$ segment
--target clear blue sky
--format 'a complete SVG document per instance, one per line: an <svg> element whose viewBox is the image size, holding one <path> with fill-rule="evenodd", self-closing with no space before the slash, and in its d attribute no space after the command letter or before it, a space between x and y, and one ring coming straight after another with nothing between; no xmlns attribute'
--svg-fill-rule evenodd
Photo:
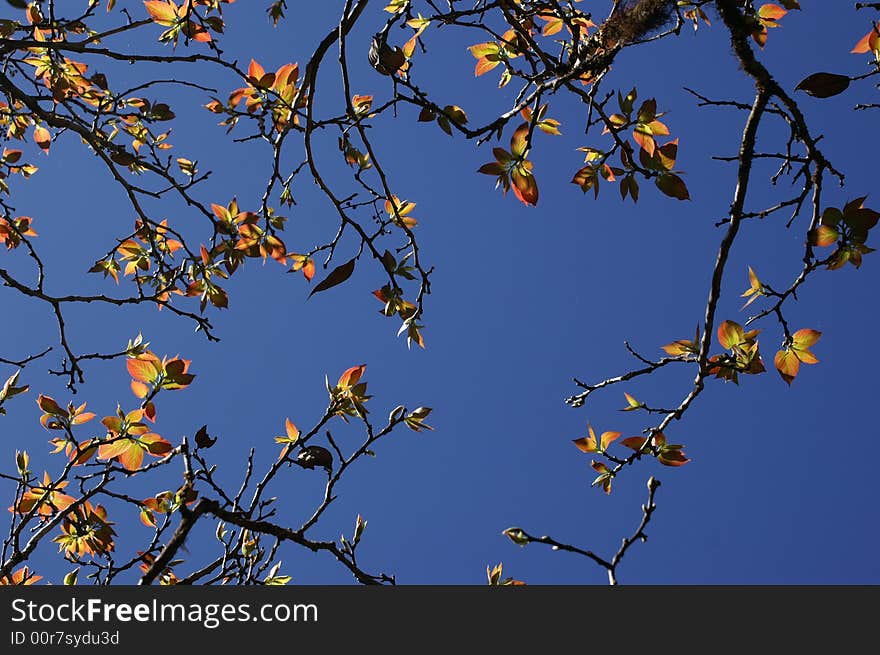
<svg viewBox="0 0 880 655"><path fill-rule="evenodd" d="M714 226L731 202L736 169L709 157L736 154L744 113L696 106L684 85L712 97L752 102L751 86L735 62L719 20L712 28L625 52L604 86L656 98L673 135L681 137L678 161L694 200L681 204L644 184L639 204L621 203L616 187L605 185L597 202L568 182L582 160L575 148L606 143L598 133L583 136L583 106L562 98L550 102L565 137L538 136L533 159L542 197L536 210L492 190L492 180L475 172L492 154L401 111L398 121L380 120L373 136L397 194L415 202L424 259L436 268L425 314L427 350L408 350L370 292L381 284L378 270L363 265L345 285L306 301L309 286L277 265L249 262L230 284L230 309L212 316L222 343L209 345L185 323L153 308L125 312L90 306L69 313L70 338L80 352L114 349L142 330L156 352L190 357L197 380L190 389L160 398L158 432L173 442L207 422L220 441L210 452L222 480L238 485L247 451L255 446L262 467L274 460L285 416L306 428L319 418L325 405L324 374L333 379L348 366L365 362L376 420L397 404L434 406L431 433L398 432L342 481L339 499L313 534L332 539L350 533L358 512L370 521L358 559L366 570L395 573L400 583L483 584L486 565L504 561L505 573L535 584L605 583L605 573L590 562L534 545L521 550L499 533L511 524L610 556L638 523L648 474L662 480L648 544L634 546L618 573L622 583L878 583L875 436L872 348L880 255L867 255L863 268L815 274L787 316L793 326L820 329L819 366L805 367L789 389L770 364L782 336L770 321L760 339L768 374L743 379L739 387L713 380L697 404L667 432L694 461L679 470L646 463L620 474L610 497L591 487L590 459L570 443L593 426L636 435L646 424L639 413L620 413L624 390L653 405L676 406L690 387L691 368L594 394L583 409L568 408L562 399L576 391L571 376L592 382L629 370L624 338L649 357L670 341L691 336L704 311L711 268L723 232ZM21 214L31 215L49 266L48 291L118 290L85 270L134 222L125 197L69 134L58 142L29 183L14 183L12 201ZM869 27L870 13L803 0L803 11L789 13L760 56L786 90L812 72L862 73L866 59L847 53ZM169 88L166 94L178 116L171 139L177 152L214 171L199 198L225 204L236 194L243 208L256 208L268 168L267 149L256 143L235 147L203 105L203 93ZM828 185L825 199L834 206L876 190L877 113L851 111L854 103L873 99L870 80L831 100L796 95L828 158L848 175L845 189ZM270 70L290 61L304 63L343 5L337 1L290 8L297 15L273 32L259 2L239 2L227 8L226 48L245 64L253 55ZM778 216L746 224L731 254L718 319L744 320L739 295L748 285L747 265L776 288L786 287L800 268L805 217L788 231ZM472 38L446 29L428 33L431 52L418 58L417 79L442 104L458 104L478 123L510 100L513 92L495 90L496 73L473 79ZM11 468L14 449L27 447L39 473L48 456L33 391L70 399L58 379L45 376L45 360L22 373L33 394L9 402L10 416L0 418L4 469ZM54 342L55 328L49 309L1 288L0 356L16 357ZM303 178L286 232L291 250L331 238L337 221L330 205ZM117 401L134 408L123 361L91 366L77 399L102 416L113 412ZM323 474L291 470L269 492L279 497L279 519L296 523L321 498ZM389 82L365 65L369 33L384 17L377 1L352 41L354 92L388 98ZM294 583L348 583L352 578L329 558L288 547L281 558ZM775 190L765 183L772 169L759 165L747 205L757 210L788 194L787 181ZM149 529L117 513L120 552L130 553L148 539ZM192 234L204 227L199 217L172 203L155 215ZM238 84L227 75L195 67L161 74L191 75L226 94ZM46 543L31 567L50 576L70 569ZM342 98L333 71L324 77L317 107L335 111ZM784 148L782 125L768 120L760 135L765 152ZM188 547L198 559L212 540L213 523L206 521ZM336 133L317 141L328 169L337 170ZM160 69L106 68L110 80L160 73ZM172 476L164 482L134 485L145 496L179 484ZM339 442L353 444L356 434L337 427ZM24 252L1 257L26 265Z"/></svg>

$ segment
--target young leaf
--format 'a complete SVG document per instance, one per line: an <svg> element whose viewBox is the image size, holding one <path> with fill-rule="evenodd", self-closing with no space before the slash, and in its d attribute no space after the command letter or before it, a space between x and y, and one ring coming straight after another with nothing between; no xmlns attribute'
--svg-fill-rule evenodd
<svg viewBox="0 0 880 655"><path fill-rule="evenodd" d="M599 452L599 450L595 433L591 425L588 425L589 437L583 437L573 440L573 442L582 452L589 453Z"/></svg>
<svg viewBox="0 0 880 655"><path fill-rule="evenodd" d="M795 332L792 336L791 343L784 349L777 352L774 361L777 370L784 381L790 385L798 374L801 363L812 365L818 363L818 359L810 349L820 338L822 333L811 329L802 329Z"/></svg>
<svg viewBox="0 0 880 655"><path fill-rule="evenodd" d="M620 411L632 411L640 409L645 407L645 403L640 402L628 393L624 393L626 399L628 404L627 407L621 409Z"/></svg>
<svg viewBox="0 0 880 655"><path fill-rule="evenodd" d="M600 486L606 494L611 494L611 486L614 475L610 469L603 463L594 461L591 461L591 467L600 474L592 482L591 486Z"/></svg>
<svg viewBox="0 0 880 655"><path fill-rule="evenodd" d="M757 276L753 269L750 266L748 269L749 273L750 287L740 296L748 299L741 309L743 309L760 297L764 295L764 288L760 280Z"/></svg>
<svg viewBox="0 0 880 655"><path fill-rule="evenodd" d="M514 543L520 546L525 546L530 542L521 528L515 527L511 527L502 531L502 534L508 537Z"/></svg>

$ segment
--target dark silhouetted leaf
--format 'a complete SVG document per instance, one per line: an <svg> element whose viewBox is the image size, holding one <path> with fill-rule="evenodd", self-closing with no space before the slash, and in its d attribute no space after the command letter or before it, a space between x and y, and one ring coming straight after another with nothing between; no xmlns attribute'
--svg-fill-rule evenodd
<svg viewBox="0 0 880 655"><path fill-rule="evenodd" d="M666 195L681 200L687 200L690 198L688 190L683 180L673 173L666 173L656 177L656 186Z"/></svg>
<svg viewBox="0 0 880 655"><path fill-rule="evenodd" d="M135 162L136 158L131 154L123 150L119 150L110 154L110 159L115 163L121 166L129 166Z"/></svg>
<svg viewBox="0 0 880 655"><path fill-rule="evenodd" d="M389 273L394 273L397 265L394 256L387 250L385 250L381 260L385 269Z"/></svg>
<svg viewBox="0 0 880 655"><path fill-rule="evenodd" d="M316 467L321 467L330 472L332 468L333 458L329 450L321 446L313 445L305 448L297 455L296 462L302 467L308 469L313 469Z"/></svg>
<svg viewBox="0 0 880 655"><path fill-rule="evenodd" d="M821 98L828 98L839 94L843 92L848 88L850 81L849 77L842 75L822 72L818 72L811 75L802 80L794 89L801 90L814 97Z"/></svg>
<svg viewBox="0 0 880 655"><path fill-rule="evenodd" d="M347 280L353 273L355 265L355 258L336 268L312 290L308 297L310 297L316 293L329 289Z"/></svg>
<svg viewBox="0 0 880 655"><path fill-rule="evenodd" d="M218 440L209 436L207 429L207 425L203 425L196 433L194 437L197 448L210 448Z"/></svg>

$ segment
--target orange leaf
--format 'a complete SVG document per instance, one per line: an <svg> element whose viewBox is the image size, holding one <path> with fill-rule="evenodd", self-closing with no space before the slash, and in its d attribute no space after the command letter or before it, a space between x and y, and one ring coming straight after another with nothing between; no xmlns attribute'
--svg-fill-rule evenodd
<svg viewBox="0 0 880 655"><path fill-rule="evenodd" d="M172 26L178 17L178 9L175 4L158 0L150 0L143 2L146 8L154 22L164 26Z"/></svg>
<svg viewBox="0 0 880 655"><path fill-rule="evenodd" d="M798 358L793 350L781 350L776 353L774 360L775 366L783 380L790 385L797 375L799 370L800 362Z"/></svg>
<svg viewBox="0 0 880 655"><path fill-rule="evenodd" d="M668 354L672 356L680 356L690 354L698 354L700 349L700 330L698 324L693 341L684 339L675 341L661 347Z"/></svg>
<svg viewBox="0 0 880 655"><path fill-rule="evenodd" d="M102 443L98 448L98 458L110 460L117 457L127 450L131 442L132 441L124 437L108 443Z"/></svg>
<svg viewBox="0 0 880 655"><path fill-rule="evenodd" d="M126 470L131 471L138 469L142 464L144 456L144 450L137 444L130 441L130 445L117 456L117 460Z"/></svg>
<svg viewBox="0 0 880 655"><path fill-rule="evenodd" d="M752 36L756 43L763 49L766 43L768 35L768 31L766 26L761 25L759 29L752 33Z"/></svg>
<svg viewBox="0 0 880 655"><path fill-rule="evenodd" d="M248 72L248 77L253 79L259 82L265 74L265 71L262 65L259 64L256 60L252 59L249 65Z"/></svg>
<svg viewBox="0 0 880 655"><path fill-rule="evenodd" d="M860 54L867 53L872 51L877 52L880 48L880 31L876 25L860 40L859 40L851 51L854 54Z"/></svg>
<svg viewBox="0 0 880 655"><path fill-rule="evenodd" d="M817 342L821 338L822 332L811 329L802 329L797 331L792 335L794 348L803 349L808 348Z"/></svg>
<svg viewBox="0 0 880 655"><path fill-rule="evenodd" d="M759 18L772 21L778 20L783 17L788 13L787 10L780 6L775 4L764 4L759 8L758 13Z"/></svg>
<svg viewBox="0 0 880 655"><path fill-rule="evenodd" d="M137 358L127 360L127 368L129 373L134 380L141 382L152 383L158 378L158 371L151 360Z"/></svg>
<svg viewBox="0 0 880 655"><path fill-rule="evenodd" d="M74 425L80 425L85 423L95 418L95 414L90 412L86 412L88 413L83 413L76 416L71 423Z"/></svg>
<svg viewBox="0 0 880 655"><path fill-rule="evenodd" d="M596 444L595 438L585 437L573 440L573 442L579 450L586 453L590 453L599 452Z"/></svg>
<svg viewBox="0 0 880 655"><path fill-rule="evenodd" d="M536 206L538 201L539 194L536 180L532 174L521 166L517 166L511 173L511 179L515 196L522 202L527 205Z"/></svg>
<svg viewBox="0 0 880 655"><path fill-rule="evenodd" d="M344 388L349 388L355 385L359 381L365 370L366 364L355 366L348 369L342 374L337 383L337 387Z"/></svg>
<svg viewBox="0 0 880 655"><path fill-rule="evenodd" d="M514 132L511 138L511 152L516 158L524 155L528 147L528 140L529 128L528 124L521 124Z"/></svg>
<svg viewBox="0 0 880 655"><path fill-rule="evenodd" d="M310 282L313 277L315 273L315 264L313 259L309 258L302 268L303 274L306 280Z"/></svg>
<svg viewBox="0 0 880 655"><path fill-rule="evenodd" d="M682 466L690 461L681 450L675 449L671 449L661 452L658 456L658 461L664 465L674 467Z"/></svg>
<svg viewBox="0 0 880 655"><path fill-rule="evenodd" d="M153 512L145 507L140 510L139 515L141 522L147 527L154 528L156 525L156 520Z"/></svg>
<svg viewBox="0 0 880 655"><path fill-rule="evenodd" d="M605 431L601 436L600 447L602 451L605 451L609 445L620 437L621 433L617 432Z"/></svg>
<svg viewBox="0 0 880 655"><path fill-rule="evenodd" d="M744 342L744 334L742 328L738 323L731 321L724 321L719 327L717 333L718 339L723 347L730 349Z"/></svg>
<svg viewBox="0 0 880 655"><path fill-rule="evenodd" d="M475 76L480 76L490 71L499 65L500 61L491 61L484 58L480 58L477 62L475 66Z"/></svg>
<svg viewBox="0 0 880 655"><path fill-rule="evenodd" d="M97 452L98 448L97 441L94 439L81 443L78 449L73 449L70 453L70 459L75 465L81 465L85 463Z"/></svg>
<svg viewBox="0 0 880 655"><path fill-rule="evenodd" d="M792 335L792 343L791 347L800 362L806 364L815 364L819 362L818 358L808 349L818 341L822 333L818 331L810 329L800 329Z"/></svg>
<svg viewBox="0 0 880 655"><path fill-rule="evenodd" d="M646 151L649 156L653 156L656 148L656 143L652 135L637 129L633 131L633 137L642 149Z"/></svg>
<svg viewBox="0 0 880 655"><path fill-rule="evenodd" d="M637 452L646 446L646 437L634 436L623 439L620 444Z"/></svg>
<svg viewBox="0 0 880 655"><path fill-rule="evenodd" d="M840 236L838 231L835 227L828 225L820 225L815 232L814 240L817 247L828 247L836 243Z"/></svg>
<svg viewBox="0 0 880 655"><path fill-rule="evenodd" d="M48 154L51 142L51 135L48 130L41 126L37 126L34 130L34 142L42 149L44 153Z"/></svg>
<svg viewBox="0 0 880 655"><path fill-rule="evenodd" d="M53 398L42 394L38 396L37 401L36 401L41 410L48 414L57 415L65 415L67 414Z"/></svg>

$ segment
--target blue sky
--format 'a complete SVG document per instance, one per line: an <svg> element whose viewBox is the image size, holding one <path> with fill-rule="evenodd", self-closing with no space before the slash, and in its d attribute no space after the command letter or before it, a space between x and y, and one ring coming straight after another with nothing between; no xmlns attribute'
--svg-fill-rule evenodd
<svg viewBox="0 0 880 655"><path fill-rule="evenodd" d="M343 479L338 500L313 535L331 539L350 533L358 512L370 521L358 559L367 570L394 573L402 584L482 584L486 565L504 561L505 573L535 584L605 583L605 572L588 562L535 545L519 549L499 533L511 524L610 556L638 523L648 475L662 480L648 544L633 546L617 574L621 582L650 584L879 583L880 571L872 546L878 535L870 442L878 434L874 416L870 326L877 320L878 255L867 255L863 268L816 273L786 315L793 327L824 331L815 351L820 360L788 388L773 370L735 385L712 381L696 405L667 431L694 461L677 470L646 462L619 475L610 497L591 487L590 459L570 444L587 426L636 434L647 425L638 413L619 413L625 390L652 405L676 406L689 389L694 370L685 367L592 395L585 407L572 410L562 399L576 391L571 376L594 382L632 368L623 340L653 358L668 341L691 337L704 312L711 270L736 177L734 165L709 158L736 153L745 115L732 109L698 108L684 86L710 97L752 102L751 86L734 60L715 15L713 27L624 52L604 86L656 98L674 137L680 136L679 162L693 201L673 201L646 184L636 206L605 184L597 201L568 182L582 161L577 146L603 146L606 136L583 134L583 106L562 97L552 100L550 114L562 122L563 137L539 136L532 156L542 196L536 210L492 190L492 179L474 172L492 153L416 120L415 110L376 122L372 135L398 195L415 201L424 260L437 267L425 314L427 350L408 350L370 292L381 284L380 270L362 265L345 285L306 300L309 285L275 265L250 262L229 284L230 309L211 314L222 343L208 345L189 325L151 307L127 311L88 306L69 313L71 339L81 353L118 348L141 330L158 354L180 354L193 360L194 386L160 399L158 431L173 442L207 422L220 441L210 452L227 484L238 485L248 449L255 447L262 467L274 460L286 415L304 428L318 420L326 403L324 374L333 379L352 364L366 363L372 415L380 419L396 404L432 406L433 433L397 432ZM33 216L53 293L84 289L117 292L111 284L83 273L134 221L127 201L75 139L65 135L29 182L14 184L12 200L19 213ZM867 62L848 51L869 26L869 14L806 0L775 29L760 57L788 91L813 71L861 74ZM256 142L237 147L204 109L203 93L170 88L165 95L179 116L171 140L177 152L214 171L199 198L224 204L235 194L243 208L256 207L268 168L267 149ZM873 99L869 80L830 100L796 95L827 156L848 176L844 189L828 184L825 201L836 206L875 190L876 115L852 110L854 103ZM273 31L258 4L240 1L227 9L226 49L243 63L255 56L268 69L306 59L336 17L342 2L315 3ZM745 224L727 269L718 319L744 320L739 295L748 285L747 266L776 288L786 287L799 271L805 216L786 231L782 215ZM495 89L496 73L473 79L472 35L429 29L429 55L417 58L418 81L442 104L460 104L476 124L510 102L513 91ZM55 329L49 309L1 288L0 356L17 357L55 342ZM302 178L285 235L292 250L331 238L336 225L332 207ZM38 472L48 459L32 396L14 399L0 425L7 469L15 449L27 447ZM134 403L123 362L90 365L77 399L102 416ZM289 471L269 493L279 496L279 520L300 521L324 491L320 472ZM365 64L369 34L382 19L381 2L369 9L352 41L354 91L386 99L392 89ZM288 548L281 557L295 584L348 583L351 576L326 557ZM757 210L789 194L786 180L775 189L765 182L773 170L759 164L747 207ZM44 374L47 360L28 366L22 380L63 402L70 398L58 379ZM119 549L130 554L150 535L133 517L119 516ZM320 159L343 188L346 183L333 133L319 136ZM187 233L198 233L199 217L172 203L151 208ZM227 75L195 67L176 72L221 90L220 98L239 84ZM337 109L343 93L329 70L319 91L318 108ZM46 543L32 564L43 575L70 570ZM768 120L760 134L761 151L785 147L782 124ZM768 369L782 336L769 321L760 340ZM189 543L193 557L209 547L214 525L207 521ZM133 485L145 495L177 486L177 476ZM110 80L156 73L107 67ZM27 266L23 252L0 255L9 267ZM342 444L355 444L356 433L339 426L333 432Z"/></svg>

